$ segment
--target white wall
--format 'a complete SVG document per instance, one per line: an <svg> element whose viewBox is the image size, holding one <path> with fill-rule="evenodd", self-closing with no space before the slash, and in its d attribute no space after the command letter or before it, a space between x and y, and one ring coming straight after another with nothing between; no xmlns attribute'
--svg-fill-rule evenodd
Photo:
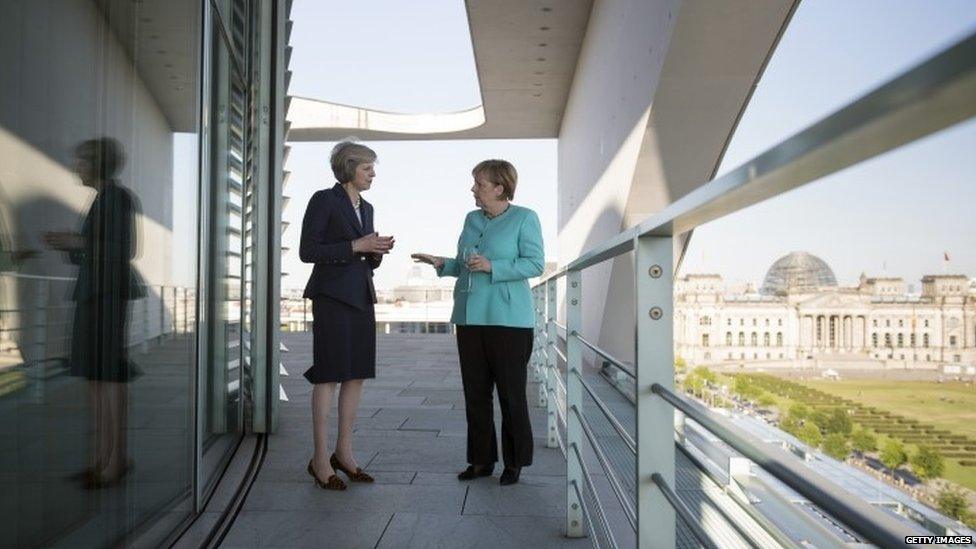
<svg viewBox="0 0 976 549"><path fill-rule="evenodd" d="M650 111L652 99L658 84L680 5L680 0L598 0L594 5L560 131L558 158L559 189L558 196L559 260L563 264L598 243L620 232L635 169ZM583 333L594 340L604 342L601 330L611 266L607 263L583 272ZM622 326L632 326L633 314L621 310ZM633 348L628 355L617 348L620 358L627 360L633 357ZM633 301L624 299L613 306L622 308Z"/></svg>

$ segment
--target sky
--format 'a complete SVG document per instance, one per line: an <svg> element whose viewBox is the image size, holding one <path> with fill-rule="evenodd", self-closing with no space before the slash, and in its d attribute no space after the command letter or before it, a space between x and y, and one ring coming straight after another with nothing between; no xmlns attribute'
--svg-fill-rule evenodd
<svg viewBox="0 0 976 549"><path fill-rule="evenodd" d="M924 274L942 272L944 252L952 258L948 270L976 276L976 154L976 122L969 122L697 229L681 272L719 272L731 281L758 283L775 259L795 249L811 252L829 262L841 283L854 283L859 274L901 276L914 283ZM734 136L719 173L730 170L976 29L976 3L969 0L809 0L802 2L766 70ZM391 0L344 3L316 0L295 0L291 94L398 112L445 112L468 108L480 102L463 2L442 0L408 3ZM375 185L364 197L375 205L377 230L397 237L397 247L376 273L377 287L389 288L403 281L411 265L408 254L417 251L451 256L464 214L472 208L470 168L485 157L511 160L521 173L515 202L535 209L542 219L547 257L556 258L557 157L555 140L494 140L480 141L369 142L379 155ZM284 288L302 288L311 269L296 258L301 220L309 195L334 183L327 162L332 143L294 143L287 167L293 173L286 194L293 198L283 215L291 224L282 241L293 250L283 256Z"/></svg>

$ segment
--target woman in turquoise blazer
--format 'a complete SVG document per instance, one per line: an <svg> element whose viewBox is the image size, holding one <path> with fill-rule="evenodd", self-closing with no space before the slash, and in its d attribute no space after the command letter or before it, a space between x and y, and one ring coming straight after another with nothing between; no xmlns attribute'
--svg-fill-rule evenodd
<svg viewBox="0 0 976 549"><path fill-rule="evenodd" d="M543 242L538 215L530 209L512 204L518 173L508 161L487 160L478 164L472 172L474 183L471 190L478 208L466 216L454 259L419 253L411 255L415 260L433 265L439 276L457 276L451 322L456 326L467 422L467 469L457 476L461 481L492 475L497 458L497 444L493 415L493 390L497 387L502 417L502 452L505 468L499 481L503 485L517 483L522 466L532 465L533 441L526 398L527 366L532 350L534 311L528 279L542 275L544 264Z"/></svg>

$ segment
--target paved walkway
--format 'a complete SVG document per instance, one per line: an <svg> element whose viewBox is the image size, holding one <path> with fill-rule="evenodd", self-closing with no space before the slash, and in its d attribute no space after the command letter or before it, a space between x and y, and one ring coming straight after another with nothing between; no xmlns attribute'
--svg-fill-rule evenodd
<svg viewBox="0 0 976 549"><path fill-rule="evenodd" d="M589 539L565 539L565 461L559 449L544 448L545 410L531 405L538 388L530 381L528 391L536 447L533 467L524 469L519 485L503 487L498 484L499 465L494 476L463 484L454 477L465 464L465 422L461 386L453 335L379 335L377 379L367 382L356 426L354 446L358 462L377 479L375 485L352 484L344 493L317 489L305 470L312 450L310 404L311 387L300 374L311 361L311 334L283 334L282 341L291 351L282 355L288 375L281 383L290 401L282 403L280 430L270 438L268 457L223 547L448 548L591 547ZM330 436L336 432L333 418Z"/></svg>

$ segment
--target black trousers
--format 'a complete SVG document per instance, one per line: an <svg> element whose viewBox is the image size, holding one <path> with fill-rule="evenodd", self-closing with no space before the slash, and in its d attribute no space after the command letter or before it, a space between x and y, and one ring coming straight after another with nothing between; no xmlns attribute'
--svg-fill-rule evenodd
<svg viewBox="0 0 976 549"><path fill-rule="evenodd" d="M467 424L467 460L470 464L481 465L494 464L498 459L493 409L493 391L497 387L502 419L502 452L505 467L520 467L532 465L533 440L526 396L527 368L532 349L533 329L498 326L458 326L457 328L457 340L464 393Z"/></svg>

